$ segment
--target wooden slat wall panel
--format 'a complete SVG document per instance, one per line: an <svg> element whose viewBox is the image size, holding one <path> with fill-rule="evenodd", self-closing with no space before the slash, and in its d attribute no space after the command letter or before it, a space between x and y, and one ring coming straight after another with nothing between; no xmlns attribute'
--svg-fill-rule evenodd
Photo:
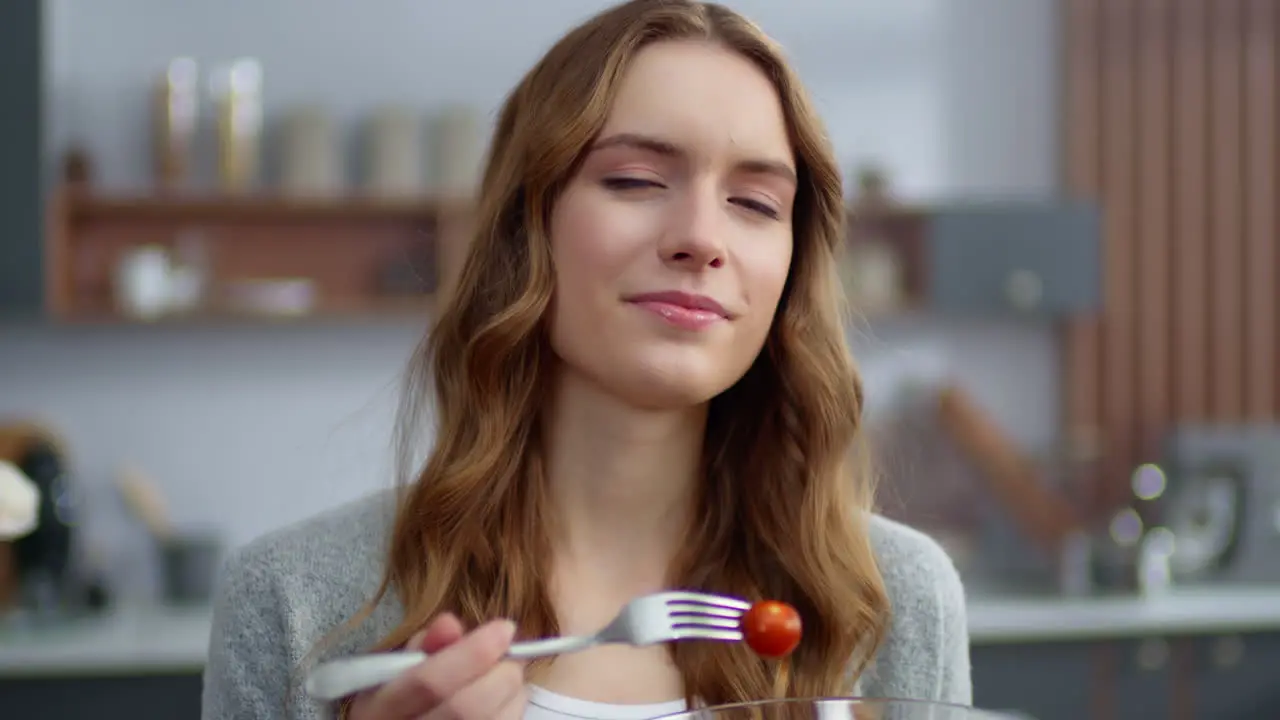
<svg viewBox="0 0 1280 720"><path fill-rule="evenodd" d="M1276 206L1280 198L1280 189L1277 185L1277 167L1280 163L1280 146L1277 142L1277 103L1280 99L1276 86L1279 81L1277 45L1280 5L1274 0L1248 0L1245 9L1244 87L1245 199L1244 257L1245 269L1245 416L1253 421L1275 418L1280 411L1280 384L1276 381L1280 368L1280 288L1280 256L1276 249L1280 236Z"/></svg>
<svg viewBox="0 0 1280 720"><path fill-rule="evenodd" d="M1101 189L1105 209L1104 290L1105 322L1103 328L1102 373L1104 436L1108 451L1104 467L1106 475L1118 478L1126 476L1136 450L1135 388L1138 378L1135 353L1136 311L1136 166L1138 137L1136 121L1136 0L1105 0L1102 6L1101 89L1102 115L1100 138L1102 161ZM1125 484L1117 483L1105 488L1108 504Z"/></svg>
<svg viewBox="0 0 1280 720"><path fill-rule="evenodd" d="M1063 126L1070 129L1064 140L1064 163L1068 191L1073 195L1092 196L1097 192L1100 175L1100 43L1097 30L1099 0L1070 0L1065 7L1064 19L1066 113ZM1101 449L1102 433L1100 372L1101 368L1101 322L1098 317L1071 318L1066 325L1063 401L1069 448L1073 458L1091 464ZM1079 492L1093 506L1101 501L1095 487Z"/></svg>
<svg viewBox="0 0 1280 720"><path fill-rule="evenodd" d="M1064 0L1066 33L1064 129L1066 184L1070 193L1100 199L1105 213L1104 307L1100 318L1075 319L1067 326L1064 347L1064 404L1069 439L1100 438L1105 461L1096 498L1100 511L1127 498L1131 468L1157 458L1160 437L1173 422L1271 421L1280 417L1280 193L1280 48L1280 3L1275 0Z"/></svg>
<svg viewBox="0 0 1280 720"><path fill-rule="evenodd" d="M1210 418L1220 421L1237 421L1242 418L1243 400L1243 237L1242 111L1243 97L1243 0L1213 0L1210 4L1209 40L1210 96L1209 104L1210 166L1208 193L1210 199L1209 306L1210 330Z"/></svg>
<svg viewBox="0 0 1280 720"><path fill-rule="evenodd" d="M1186 420L1202 420L1208 417L1208 368L1205 354L1209 344L1206 301L1207 296L1208 216L1206 197L1208 172L1208 129L1206 113L1208 103L1207 36L1209 27L1205 0L1175 0L1174 7L1173 51L1172 63L1174 70L1173 126L1175 210L1170 246L1174 267L1174 338L1171 355L1174 364L1173 411L1175 417Z"/></svg>
<svg viewBox="0 0 1280 720"><path fill-rule="evenodd" d="M1167 10L1169 0L1142 0L1138 14L1137 69L1138 183L1136 217L1136 296L1137 327L1134 337L1137 369L1137 424L1141 434L1138 452L1149 457L1157 451L1159 438L1154 431L1169 417L1171 350L1172 259L1169 246L1171 230L1172 164L1172 16Z"/></svg>

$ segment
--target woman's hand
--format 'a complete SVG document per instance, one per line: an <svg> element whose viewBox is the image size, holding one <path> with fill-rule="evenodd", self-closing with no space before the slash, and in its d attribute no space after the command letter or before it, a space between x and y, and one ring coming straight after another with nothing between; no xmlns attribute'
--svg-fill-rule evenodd
<svg viewBox="0 0 1280 720"><path fill-rule="evenodd" d="M466 634L459 620L451 614L445 614L437 618L406 645L406 649L421 649L431 657L380 688L358 696L350 707L348 720L402 720L406 719L451 720L470 720L517 719L523 716L526 702L522 667L518 663L504 659L512 640L515 626L507 621L490 622Z"/></svg>

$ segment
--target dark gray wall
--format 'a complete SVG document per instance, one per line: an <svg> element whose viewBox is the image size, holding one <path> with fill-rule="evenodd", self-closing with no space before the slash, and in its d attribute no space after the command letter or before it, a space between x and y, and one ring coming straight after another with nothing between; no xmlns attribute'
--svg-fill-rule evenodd
<svg viewBox="0 0 1280 720"><path fill-rule="evenodd" d="M0 114L0 307L8 311L36 309L41 297L41 251L39 243L43 218L43 201L40 183L33 181L40 176L42 137L41 113L42 99L42 6L40 0L10 0L0 4L0 97L4 110Z"/></svg>

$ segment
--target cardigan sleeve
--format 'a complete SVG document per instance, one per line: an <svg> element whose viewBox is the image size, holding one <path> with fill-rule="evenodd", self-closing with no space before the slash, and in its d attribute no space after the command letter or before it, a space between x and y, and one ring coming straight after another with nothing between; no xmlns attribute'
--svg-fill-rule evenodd
<svg viewBox="0 0 1280 720"><path fill-rule="evenodd" d="M871 526L871 537L891 604L891 618L883 642L858 683L859 694L867 697L924 700L971 706L973 697L966 601L961 579L951 559L935 541L923 534L897 523L876 516Z"/></svg>
<svg viewBox="0 0 1280 720"><path fill-rule="evenodd" d="M287 715L286 699L289 695L291 678L284 625L273 578L267 568L251 554L242 551L232 555L225 564L215 596L208 658L203 677L202 720L283 720Z"/></svg>
<svg viewBox="0 0 1280 720"><path fill-rule="evenodd" d="M934 700L966 705L972 705L973 699L969 635L965 594L960 578L949 558L944 558L947 562L937 570L937 587L938 595L937 614L938 620L937 643L937 687Z"/></svg>

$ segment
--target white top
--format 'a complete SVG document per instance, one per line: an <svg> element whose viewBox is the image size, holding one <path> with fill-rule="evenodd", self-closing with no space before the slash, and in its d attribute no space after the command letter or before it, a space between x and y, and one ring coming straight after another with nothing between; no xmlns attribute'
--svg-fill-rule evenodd
<svg viewBox="0 0 1280 720"><path fill-rule="evenodd" d="M523 720L579 720L586 718L597 720L643 720L683 712L688 708L683 699L649 704L613 704L581 700L562 695L532 684L528 689L528 704Z"/></svg>

